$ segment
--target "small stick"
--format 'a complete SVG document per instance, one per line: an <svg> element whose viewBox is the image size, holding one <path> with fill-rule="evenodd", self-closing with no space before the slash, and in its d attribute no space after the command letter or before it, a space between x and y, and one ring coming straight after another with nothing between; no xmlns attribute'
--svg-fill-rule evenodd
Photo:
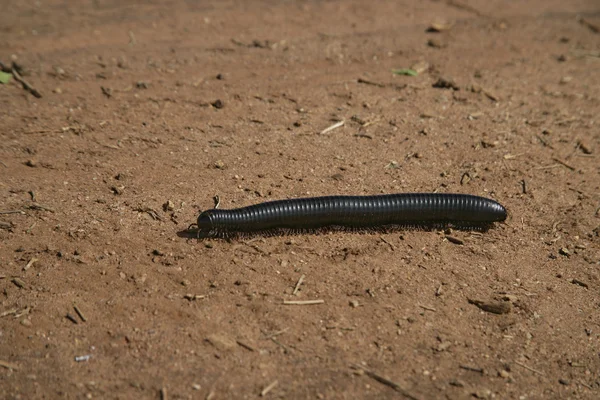
<svg viewBox="0 0 600 400"><path fill-rule="evenodd" d="M82 312L78 307L79 306L74 305L74 309L78 316L80 317L83 322L86 322L87 320L83 313Z"/></svg>
<svg viewBox="0 0 600 400"><path fill-rule="evenodd" d="M133 31L130 30L128 33L129 37L129 45L132 46L136 45L137 42L134 34ZM166 392L166 389L165 390Z"/></svg>
<svg viewBox="0 0 600 400"><path fill-rule="evenodd" d="M590 287L588 285L588 284L580 280L574 278L574 279L571 280L571 283L586 288Z"/></svg>
<svg viewBox="0 0 600 400"><path fill-rule="evenodd" d="M342 120L326 128L319 133L321 134L325 134L331 131L344 125L346 121Z"/></svg>
<svg viewBox="0 0 600 400"><path fill-rule="evenodd" d="M65 316L65 317L75 324L78 324L78 322L75 317L70 314L67 313Z"/></svg>
<svg viewBox="0 0 600 400"><path fill-rule="evenodd" d="M585 26L593 32L596 33L600 33L600 27L581 17L578 17L578 19L581 24Z"/></svg>
<svg viewBox="0 0 600 400"><path fill-rule="evenodd" d="M418 305L418 306L424 309L429 311L436 312L437 310L435 308L419 304Z"/></svg>
<svg viewBox="0 0 600 400"><path fill-rule="evenodd" d="M283 303L285 305L308 305L323 304L325 300L321 299L316 299L318 300L284 300Z"/></svg>
<svg viewBox="0 0 600 400"><path fill-rule="evenodd" d="M37 224L37 222L34 222L26 231L27 234L30 234L33 229Z"/></svg>
<svg viewBox="0 0 600 400"><path fill-rule="evenodd" d="M477 372L483 374L484 372L483 368L473 367L465 365L459 365L460 368L468 371Z"/></svg>
<svg viewBox="0 0 600 400"><path fill-rule="evenodd" d="M270 340L272 341L283 349L285 354L289 353L289 351L288 347L283 344L273 337L271 337Z"/></svg>
<svg viewBox="0 0 600 400"><path fill-rule="evenodd" d="M16 68L12 68L11 72L15 79L17 81L22 84L23 88L29 92L35 97L37 98L41 98L42 96L38 90L37 90L23 78L21 76L17 71Z"/></svg>
<svg viewBox="0 0 600 400"><path fill-rule="evenodd" d="M17 365L14 364L6 361L0 360L0 366L5 368L7 369L18 370L18 369Z"/></svg>
<svg viewBox="0 0 600 400"><path fill-rule="evenodd" d="M570 366L574 368L585 368L586 366L587 365L575 362L572 362L568 364L570 365Z"/></svg>
<svg viewBox="0 0 600 400"><path fill-rule="evenodd" d="M493 93L485 89L483 91L484 95L494 102L498 102L499 98L498 96L497 96Z"/></svg>
<svg viewBox="0 0 600 400"><path fill-rule="evenodd" d="M279 331L274 332L268 335L266 333L263 339L266 340L271 339L284 333L288 331L289 330L289 326L288 328L285 328Z"/></svg>
<svg viewBox="0 0 600 400"><path fill-rule="evenodd" d="M168 396L167 389L166 387L163 387L160 392L161 398L161 400L168 400Z"/></svg>
<svg viewBox="0 0 600 400"><path fill-rule="evenodd" d="M442 295L443 291L442 286L444 285L440 284L436 290L435 292L435 296L438 297Z"/></svg>
<svg viewBox="0 0 600 400"><path fill-rule="evenodd" d="M49 212L55 213L55 210L51 208L41 204L35 204L25 207L32 210L50 211Z"/></svg>
<svg viewBox="0 0 600 400"><path fill-rule="evenodd" d="M479 17L485 17L486 15L477 9L467 4L464 4L460 2L453 0L449 0L447 3L448 5L474 14Z"/></svg>
<svg viewBox="0 0 600 400"><path fill-rule="evenodd" d="M532 368L524 364L519 362L520 361L515 361L515 365L516 364L532 372L533 372L542 376L544 376L546 375L542 372Z"/></svg>
<svg viewBox="0 0 600 400"><path fill-rule="evenodd" d="M381 121L379 120L381 119L377 118L375 119L370 121L362 122L361 125L362 128L369 127L367 126L373 125Z"/></svg>
<svg viewBox="0 0 600 400"><path fill-rule="evenodd" d="M299 289L301 284L303 283L305 277L304 273L303 275L301 275L297 282L295 286L292 294L295 295L296 295Z"/></svg>
<svg viewBox="0 0 600 400"><path fill-rule="evenodd" d="M274 381L268 385L261 391L260 396L263 397L268 394L271 390L277 386L278 382L278 380L276 380Z"/></svg>
<svg viewBox="0 0 600 400"><path fill-rule="evenodd" d="M203 299L207 296L204 295L202 295L196 294L197 295L190 294L186 294L182 297L185 299L191 301L202 299Z"/></svg>
<svg viewBox="0 0 600 400"><path fill-rule="evenodd" d="M404 396L409 399L414 400L419 400L419 398L409 392L397 383L390 380L374 372L367 369L361 365L357 364L353 364L354 368L361 370L368 376L377 381L385 385L390 387Z"/></svg>
<svg viewBox="0 0 600 400"><path fill-rule="evenodd" d="M380 240L388 245L392 251L395 251L395 246L384 238L382 237L380 237Z"/></svg>
<svg viewBox="0 0 600 400"><path fill-rule="evenodd" d="M18 310L19 309L16 308L12 309L5 311L1 313L0 314L0 318L13 314L16 314Z"/></svg>
<svg viewBox="0 0 600 400"><path fill-rule="evenodd" d="M0 221L0 228L3 229L11 229L13 227L12 223L4 222L5 221Z"/></svg>
<svg viewBox="0 0 600 400"><path fill-rule="evenodd" d="M468 303L474 305L483 311L495 314L505 314L511 312L511 307L510 303L500 302L482 301L474 299L467 298Z"/></svg>
<svg viewBox="0 0 600 400"><path fill-rule="evenodd" d="M527 154L527 152L521 152L523 153L513 154L505 154L504 157L505 160L509 160L516 159L516 158L525 154Z"/></svg>
<svg viewBox="0 0 600 400"><path fill-rule="evenodd" d="M32 310L28 307L23 308L25 309L20 310L14 314L15 318L20 318L21 316L28 315L31 311Z"/></svg>
<svg viewBox="0 0 600 400"><path fill-rule="evenodd" d="M8 211L0 211L0 214L24 214L26 213L20 210L10 210Z"/></svg>
<svg viewBox="0 0 600 400"><path fill-rule="evenodd" d="M552 169L560 167L560 165L558 164L554 164L552 165L536 167L535 169L537 170Z"/></svg>
<svg viewBox="0 0 600 400"><path fill-rule="evenodd" d="M548 147L552 149L554 149L552 145L546 140L542 137L538 135L536 135L536 136L540 142L545 146L543 147Z"/></svg>
<svg viewBox="0 0 600 400"><path fill-rule="evenodd" d="M579 150L581 142L580 141L576 139L575 141L576 143L573 150L570 154L565 157L565 159L569 159Z"/></svg>
<svg viewBox="0 0 600 400"><path fill-rule="evenodd" d="M40 261L36 258L32 258L26 265L23 269L23 271L25 271L29 269L35 262Z"/></svg>
<svg viewBox="0 0 600 400"><path fill-rule="evenodd" d="M582 381L579 381L580 384L585 387L589 389L589 390L593 390L593 388Z"/></svg>
<svg viewBox="0 0 600 400"><path fill-rule="evenodd" d="M359 83L371 85L383 88L385 85L380 83L367 80L362 78L358 78L357 81L357 83Z"/></svg>
<svg viewBox="0 0 600 400"><path fill-rule="evenodd" d="M10 281L14 284L21 289L25 287L26 285L24 281L17 277L15 277Z"/></svg>
<svg viewBox="0 0 600 400"><path fill-rule="evenodd" d="M255 349L249 345L241 341L237 340L236 343L240 346L252 352L255 352Z"/></svg>
<svg viewBox="0 0 600 400"><path fill-rule="evenodd" d="M454 244L463 245L464 245L464 241L462 239L449 235L445 235L445 238L450 242Z"/></svg>
<svg viewBox="0 0 600 400"><path fill-rule="evenodd" d="M218 209L220 205L220 197L217 195L216 194L213 198L214 204L214 209Z"/></svg>
<svg viewBox="0 0 600 400"><path fill-rule="evenodd" d="M554 157L551 159L566 167L572 171L575 171L576 169L576 168L557 158Z"/></svg>

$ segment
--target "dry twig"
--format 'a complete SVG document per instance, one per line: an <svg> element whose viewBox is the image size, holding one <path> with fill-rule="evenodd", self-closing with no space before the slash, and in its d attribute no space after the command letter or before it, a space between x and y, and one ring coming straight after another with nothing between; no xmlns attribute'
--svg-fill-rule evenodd
<svg viewBox="0 0 600 400"><path fill-rule="evenodd" d="M7 369L18 370L18 368L15 364L8 362L0 360L0 367L3 367Z"/></svg>
<svg viewBox="0 0 600 400"><path fill-rule="evenodd" d="M399 384L388 379L366 368L359 364L353 364L352 367L359 370L363 371L366 375L379 382L393 389L405 397L412 400L419 400L419 397L409 392L405 389Z"/></svg>
<svg viewBox="0 0 600 400"><path fill-rule="evenodd" d="M283 303L285 305L308 305L323 304L325 300L321 299L316 299L318 300L284 300Z"/></svg>
<svg viewBox="0 0 600 400"><path fill-rule="evenodd" d="M12 68L11 72L17 82L21 83L21 84L24 89L31 93L34 97L39 98L43 97L42 96L38 90L37 90L19 74L16 68Z"/></svg>
<svg viewBox="0 0 600 400"><path fill-rule="evenodd" d="M263 397L268 394L271 390L277 386L278 382L278 380L276 380L274 381L268 385L261 391L260 396Z"/></svg>
<svg viewBox="0 0 600 400"><path fill-rule="evenodd" d="M319 133L321 134L325 134L344 125L346 121L342 120L326 128Z"/></svg>
<svg viewBox="0 0 600 400"><path fill-rule="evenodd" d="M296 295L300 287L304 280L305 276L304 274L302 275L301 275L297 282L295 286L292 294L295 295Z"/></svg>
<svg viewBox="0 0 600 400"><path fill-rule="evenodd" d="M546 375L543 372L539 371L528 366L524 364L519 362L520 361L515 361L515 364L520 366L530 371L540 375L542 376Z"/></svg>

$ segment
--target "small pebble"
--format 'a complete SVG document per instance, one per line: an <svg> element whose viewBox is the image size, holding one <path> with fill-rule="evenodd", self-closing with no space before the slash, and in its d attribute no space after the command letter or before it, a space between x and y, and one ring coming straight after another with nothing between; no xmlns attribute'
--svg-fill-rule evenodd
<svg viewBox="0 0 600 400"><path fill-rule="evenodd" d="M116 187L118 186L113 186L112 185L111 190L115 195L122 195L124 191L125 186Z"/></svg>
<svg viewBox="0 0 600 400"><path fill-rule="evenodd" d="M561 78L559 82L561 84L566 84L572 81L573 79L573 77L569 76L565 76Z"/></svg>
<svg viewBox="0 0 600 400"><path fill-rule="evenodd" d="M429 69L430 65L430 64L425 61L420 61L410 66L410 68L420 74L427 71Z"/></svg>
<svg viewBox="0 0 600 400"><path fill-rule="evenodd" d="M223 169L227 168L226 167L225 163L221 160L218 160L213 163L214 168L223 170Z"/></svg>
<svg viewBox="0 0 600 400"><path fill-rule="evenodd" d="M427 44L429 47L436 48L440 49L446 47L446 44L439 40L434 38L432 38L427 41Z"/></svg>
<svg viewBox="0 0 600 400"><path fill-rule="evenodd" d="M461 89L459 87L454 80L455 79L449 78L441 77L431 86L435 88L450 89L457 90Z"/></svg>
<svg viewBox="0 0 600 400"><path fill-rule="evenodd" d="M163 209L166 213L168 211L173 211L175 206L173 202L170 200L167 201L167 202L163 204Z"/></svg>
<svg viewBox="0 0 600 400"><path fill-rule="evenodd" d="M563 255L568 257L569 256L571 255L570 251L566 248L564 247L559 249L559 254Z"/></svg>

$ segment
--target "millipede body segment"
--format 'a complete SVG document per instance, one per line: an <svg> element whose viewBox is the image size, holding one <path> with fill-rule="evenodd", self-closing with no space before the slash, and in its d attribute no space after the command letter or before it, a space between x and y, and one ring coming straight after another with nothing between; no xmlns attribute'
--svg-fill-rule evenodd
<svg viewBox="0 0 600 400"><path fill-rule="evenodd" d="M331 196L272 201L234 209L212 209L202 212L197 219L198 237L225 237L252 234L273 234L293 232L307 232L325 229L357 230L384 229L409 226L430 228L448 226L459 228L487 229L495 222L504 221L507 216L506 209L496 201L478 196L463 194L417 193L367 196Z"/></svg>

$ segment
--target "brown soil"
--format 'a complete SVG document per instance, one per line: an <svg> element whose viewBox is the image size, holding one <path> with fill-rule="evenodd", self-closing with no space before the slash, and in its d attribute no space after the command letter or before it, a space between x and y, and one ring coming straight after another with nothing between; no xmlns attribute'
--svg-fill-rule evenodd
<svg viewBox="0 0 600 400"><path fill-rule="evenodd" d="M382 398L402 396L424 399L485 399L598 398L600 394L600 162L600 32L600 9L597 1L487 1L483 0L413 1L71 1L47 0L4 3L0 17L0 59L8 68L13 60L22 67L22 76L43 95L38 99L14 81L0 86L0 386L1 398L204 399L265 398ZM444 232L346 233L270 237L236 241L184 239L178 235L219 195L223 209L276 199L337 194L371 194L419 191L461 192L495 198L509 209L509 220L487 232L451 232L465 244L450 242ZM485 311L468 301L496 302L503 315ZM418 76L393 75L392 70L418 65ZM283 300L324 300L317 305L283 305ZM319 133L342 119L345 124L324 134ZM305 279L295 295L294 288L301 275ZM441 78L450 88L436 87Z"/></svg>

